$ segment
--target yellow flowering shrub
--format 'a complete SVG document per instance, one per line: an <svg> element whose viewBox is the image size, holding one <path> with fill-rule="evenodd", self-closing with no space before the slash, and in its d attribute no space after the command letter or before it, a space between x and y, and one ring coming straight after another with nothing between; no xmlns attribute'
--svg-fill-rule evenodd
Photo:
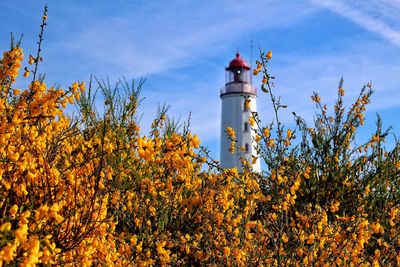
<svg viewBox="0 0 400 267"><path fill-rule="evenodd" d="M90 266L195 266L200 265L223 266L400 266L399 192L400 154L398 143L391 151L382 145L388 133L383 131L379 119L377 130L365 144L355 145L356 128L363 124L365 108L373 91L368 84L352 106L346 113L342 99L344 95L343 82L339 86L337 103L331 116L316 93L313 98L318 110L313 128L296 115L297 129L285 129L278 116L280 109L285 107L276 100L267 68L273 52L262 54L254 74L263 73L262 91L270 95L276 123L263 126L256 113L250 118L256 134L257 148L267 167L263 173L253 173L245 159L243 174L234 169L221 169L202 146L198 137L185 126L181 129L166 114L167 110L162 107L148 135L141 134L137 114L141 83L131 85L124 81L118 82L113 90L107 82L99 81L98 88L104 99L105 112L98 112L93 104L96 94L91 81L87 89L84 82L73 83L67 90L48 86L37 72L38 57L29 56L29 64L34 66L34 70L24 69L33 77L26 89L13 88L24 60L22 49L17 45L4 53L0 65L0 266L12 265L29 266L43 265ZM79 113L75 119L67 116L64 109L75 102ZM235 132L229 127L226 132L235 148ZM48 19L45 13L43 23Z"/></svg>
<svg viewBox="0 0 400 267"><path fill-rule="evenodd" d="M337 101L332 115L329 115L327 106L322 104L317 92L312 97L319 111L314 118L314 127L309 127L304 120L295 114L296 129L285 129L279 118L279 111L286 107L274 96L275 90L269 81L262 85L262 91L269 94L275 115L275 123L264 127L259 126L258 134L263 137L262 142L257 142L257 148L267 167L263 174L263 180L258 180L264 194L272 200L259 206L258 218L273 238L269 244L270 258L262 262L271 265L314 265L318 266L333 265L367 266L380 264L386 266L397 266L400 262L399 246L400 242L399 216L395 217L400 206L398 201L400 178L397 166L400 145L396 140L394 148L388 152L383 144L390 131L383 131L380 118L378 118L376 131L368 142L358 146L355 138L358 127L364 123L364 113L373 91L370 84L365 85L356 101L347 112L343 104L343 78L339 84ZM268 71L269 56L261 53L262 70L258 65L258 72L262 72L265 77L271 77ZM261 125L259 118L254 113L257 125ZM296 135L301 136L300 140L296 142Z"/></svg>

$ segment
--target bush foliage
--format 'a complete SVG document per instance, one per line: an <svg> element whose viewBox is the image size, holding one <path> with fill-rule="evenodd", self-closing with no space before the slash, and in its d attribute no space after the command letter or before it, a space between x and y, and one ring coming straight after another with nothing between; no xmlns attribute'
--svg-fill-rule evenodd
<svg viewBox="0 0 400 267"><path fill-rule="evenodd" d="M366 84L353 105L347 110L343 105L343 80L339 83L337 100L331 115L316 92L312 97L318 109L312 127L295 114L296 129L286 129L279 119L279 111L284 107L275 96L268 68L273 53L262 54L253 74L263 75L262 90L270 96L275 116L274 123L263 125L255 112L249 121L256 133L257 149L267 168L261 173L252 173L251 162L242 161L245 166L243 174L234 169L221 169L201 146L199 139L185 126L182 130L166 115L166 109L161 109L148 135L141 134L137 114L141 85L122 81L113 88L106 82L98 81L97 91L91 83L86 91L84 82L76 82L67 89L46 86L43 77L37 75L40 58L40 38L38 55L29 57L29 65L25 70L24 77L34 76L27 89L17 89L14 84L23 63L23 50L16 44L3 54L0 65L0 265L34 266L39 265L102 265L111 266L148 265L319 266L400 266L399 186L400 182L400 155L398 142L389 151L384 143L389 131L383 131L379 118L376 131L365 144L357 145L355 139L358 127L363 124L365 108L372 93L371 84ZM98 90L104 98L105 112L98 112L94 103ZM65 107L75 102L79 114L75 119L65 114ZM41 37L47 17L46 13L43 19ZM233 140L235 133L228 131Z"/></svg>

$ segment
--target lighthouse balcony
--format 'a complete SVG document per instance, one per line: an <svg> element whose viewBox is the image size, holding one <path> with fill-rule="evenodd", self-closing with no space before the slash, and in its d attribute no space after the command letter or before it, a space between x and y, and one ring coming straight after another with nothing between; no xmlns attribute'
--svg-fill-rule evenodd
<svg viewBox="0 0 400 267"><path fill-rule="evenodd" d="M257 89L254 87L249 83L229 83L223 88L221 88L220 92L220 96L226 95L229 94L246 94L257 95Z"/></svg>

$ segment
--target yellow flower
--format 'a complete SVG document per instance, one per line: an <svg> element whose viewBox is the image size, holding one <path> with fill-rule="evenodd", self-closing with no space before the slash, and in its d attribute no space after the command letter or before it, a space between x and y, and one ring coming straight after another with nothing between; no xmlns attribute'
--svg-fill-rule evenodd
<svg viewBox="0 0 400 267"><path fill-rule="evenodd" d="M239 228L235 228L233 232L233 234L237 236L239 233Z"/></svg>
<svg viewBox="0 0 400 267"><path fill-rule="evenodd" d="M269 139L267 142L267 146L270 147L270 148L275 146L275 140L273 139Z"/></svg>
<svg viewBox="0 0 400 267"><path fill-rule="evenodd" d="M252 155L252 164L255 164L257 161L258 157Z"/></svg>
<svg viewBox="0 0 400 267"><path fill-rule="evenodd" d="M371 140L371 142L379 142L380 138L380 136L378 135L374 135Z"/></svg>
<svg viewBox="0 0 400 267"><path fill-rule="evenodd" d="M399 209L397 208L391 208L390 213L390 218L393 220L396 216L399 211Z"/></svg>
<svg viewBox="0 0 400 267"><path fill-rule="evenodd" d="M339 209L340 202L336 201L337 202L332 203L330 207L331 212L334 213L338 211Z"/></svg>
<svg viewBox="0 0 400 267"><path fill-rule="evenodd" d="M254 76L258 75L258 74L262 69L262 64L258 61L256 61L257 67L257 68L253 70L253 75L256 75Z"/></svg>
<svg viewBox="0 0 400 267"><path fill-rule="evenodd" d="M14 83L17 76L18 76L18 72L21 65L21 61L23 60L23 56L22 49L17 47L9 51L4 53L3 55L3 59L1 60L0 61L2 61L0 65L0 82L2 82L1 80L7 79L7 76L11 81L13 83Z"/></svg>
<svg viewBox="0 0 400 267"><path fill-rule="evenodd" d="M305 179L309 179L310 177L311 168L308 166L307 166L303 174L303 175Z"/></svg>
<svg viewBox="0 0 400 267"><path fill-rule="evenodd" d="M365 196L368 196L371 190L370 187L370 185L366 185L368 186L365 188Z"/></svg>
<svg viewBox="0 0 400 267"><path fill-rule="evenodd" d="M201 142L197 135L195 135L190 139L190 143L191 147L196 148L196 149L199 148Z"/></svg>
<svg viewBox="0 0 400 267"><path fill-rule="evenodd" d="M285 139L284 144L286 147L290 146L291 144L291 142L287 139Z"/></svg>
<svg viewBox="0 0 400 267"><path fill-rule="evenodd" d="M84 81L80 83L79 86L80 89L83 93L85 90L85 82Z"/></svg>
<svg viewBox="0 0 400 267"><path fill-rule="evenodd" d="M230 248L228 247L224 247L223 249L223 253L225 257L228 257L230 254Z"/></svg>
<svg viewBox="0 0 400 267"><path fill-rule="evenodd" d="M302 248L298 247L296 252L299 257L301 257L303 255L303 251Z"/></svg>
<svg viewBox="0 0 400 267"><path fill-rule="evenodd" d="M138 245L136 247L136 251L137 253L141 253L142 251L142 246L143 242L141 240Z"/></svg>
<svg viewBox="0 0 400 267"><path fill-rule="evenodd" d="M315 238L314 234L310 234L306 242L308 244L313 244L314 242L314 238Z"/></svg>
<svg viewBox="0 0 400 267"><path fill-rule="evenodd" d="M250 110L250 101L252 100L248 99L245 99L244 106L245 110Z"/></svg>
<svg viewBox="0 0 400 267"><path fill-rule="evenodd" d="M252 126L254 126L255 122L255 120L253 116L250 116L249 119L249 124Z"/></svg>
<svg viewBox="0 0 400 267"><path fill-rule="evenodd" d="M236 138L234 129L230 127L227 127L226 130L227 135L232 139L235 139Z"/></svg>
<svg viewBox="0 0 400 267"><path fill-rule="evenodd" d="M284 233L281 238L284 243L287 243L289 240L288 235L287 237L286 233Z"/></svg>
<svg viewBox="0 0 400 267"><path fill-rule="evenodd" d="M292 132L289 128L287 131L287 137L289 140L292 136Z"/></svg>
<svg viewBox="0 0 400 267"><path fill-rule="evenodd" d="M158 254L161 256L165 255L167 253L165 249L164 248L166 244L166 241L161 241L163 242L158 242L157 245L156 244Z"/></svg>
<svg viewBox="0 0 400 267"><path fill-rule="evenodd" d="M156 214L156 210L152 205L149 209L150 214L153 216L157 215Z"/></svg>
<svg viewBox="0 0 400 267"><path fill-rule="evenodd" d="M372 224L372 227L375 233L383 234L384 232L384 228L379 224L381 223L374 223L376 224Z"/></svg>
<svg viewBox="0 0 400 267"><path fill-rule="evenodd" d="M32 55L29 55L29 65L30 65L34 64L36 60L35 59Z"/></svg>
<svg viewBox="0 0 400 267"><path fill-rule="evenodd" d="M269 138L270 136L270 132L269 128L265 128L264 127L263 132L264 137Z"/></svg>
<svg viewBox="0 0 400 267"><path fill-rule="evenodd" d="M263 76L262 82L263 84L267 84L268 83L268 79L267 76Z"/></svg>
<svg viewBox="0 0 400 267"><path fill-rule="evenodd" d="M320 103L321 99L319 95L315 94L316 95L311 96L312 101L314 101L316 103Z"/></svg>
<svg viewBox="0 0 400 267"><path fill-rule="evenodd" d="M35 219L38 220L39 220L45 217L46 216L49 209L49 208L46 203L45 205L42 206L35 211Z"/></svg>
<svg viewBox="0 0 400 267"><path fill-rule="evenodd" d="M28 232L28 228L27 224L25 224L21 225L16 231L15 229L15 235L16 239L20 242L24 242L26 239Z"/></svg>
<svg viewBox="0 0 400 267"><path fill-rule="evenodd" d="M267 55L266 56L266 57L269 61L272 57L272 51L268 51Z"/></svg>
<svg viewBox="0 0 400 267"><path fill-rule="evenodd" d="M98 184L98 188L101 190L103 190L105 187L104 183L100 180Z"/></svg>
<svg viewBox="0 0 400 267"><path fill-rule="evenodd" d="M136 246L137 240L137 236L135 235L133 235L130 240L130 242L132 246Z"/></svg>
<svg viewBox="0 0 400 267"><path fill-rule="evenodd" d="M0 227L0 231L10 231L11 229L11 224L10 222L7 222L3 223Z"/></svg>
<svg viewBox="0 0 400 267"><path fill-rule="evenodd" d="M154 148L152 140L147 140L147 138L145 137L138 139L138 151L139 157L144 159L148 161L152 160L154 157Z"/></svg>
<svg viewBox="0 0 400 267"><path fill-rule="evenodd" d="M341 87L338 89L340 96L344 96L345 92L343 88Z"/></svg>
<svg viewBox="0 0 400 267"><path fill-rule="evenodd" d="M0 254L0 259L5 261L6 263L11 261L14 259L17 248L17 245L15 244L9 244L7 245L1 249Z"/></svg>
<svg viewBox="0 0 400 267"><path fill-rule="evenodd" d="M235 152L235 141L231 141L230 145L229 150L232 154Z"/></svg>
<svg viewBox="0 0 400 267"><path fill-rule="evenodd" d="M18 207L16 204L14 205L10 208L9 212L12 218L13 217L14 217L18 211Z"/></svg>

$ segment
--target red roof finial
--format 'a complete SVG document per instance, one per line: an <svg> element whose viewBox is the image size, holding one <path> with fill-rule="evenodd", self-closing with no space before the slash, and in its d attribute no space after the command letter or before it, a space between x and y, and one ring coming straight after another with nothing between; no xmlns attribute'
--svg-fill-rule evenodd
<svg viewBox="0 0 400 267"><path fill-rule="evenodd" d="M226 69L227 70L231 70L241 68L246 70L250 70L251 69L247 62L242 58L239 52L236 53L236 58L231 61L229 65Z"/></svg>

